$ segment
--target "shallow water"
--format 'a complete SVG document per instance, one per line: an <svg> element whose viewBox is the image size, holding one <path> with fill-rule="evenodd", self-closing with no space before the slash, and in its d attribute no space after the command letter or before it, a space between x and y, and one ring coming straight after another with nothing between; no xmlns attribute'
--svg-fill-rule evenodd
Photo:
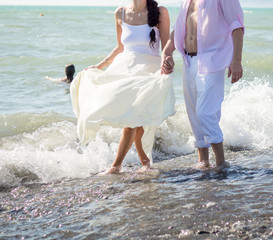
<svg viewBox="0 0 273 240"><path fill-rule="evenodd" d="M153 152L154 162L153 170L144 174L138 174L134 171L140 167L136 151L133 147L125 158L123 174L111 176L101 176L97 174L109 167L116 153L121 129L102 127L95 141L86 146L80 146L76 133L76 120L72 111L68 85L48 81L43 76L62 77L65 63L74 62L77 71L102 59L115 45L115 38L113 18L114 8L20 7L0 7L0 66L0 206L0 239L204 239L273 239L272 189L273 179L273 90L272 77L273 51L272 47L273 9L245 9L246 32L244 47L244 77L237 85L231 85L230 80L226 80L225 97L223 107L221 125L224 133L226 156L231 165L228 170L220 174L212 170L202 171L193 168L198 159L193 144L194 140L187 117L182 93L180 56L175 53L176 69L174 76L174 84L177 101L176 114L163 123L157 130ZM179 8L170 8L171 22L173 23Z"/></svg>
<svg viewBox="0 0 273 240"><path fill-rule="evenodd" d="M45 184L29 184L1 192L1 237L33 239L47 238L54 239L160 239L271 239L273 230L272 225L273 216L272 191L273 170L267 159L272 156L272 150L263 152L262 160L257 158L257 154L250 156L248 151L235 152L229 152L228 155L232 166L226 172L219 174L212 171L201 171L191 168L192 160L197 158L195 154L156 163L153 170L144 174L135 174L136 166L127 166L123 174L111 176L104 176L92 175L86 178L65 179Z"/></svg>

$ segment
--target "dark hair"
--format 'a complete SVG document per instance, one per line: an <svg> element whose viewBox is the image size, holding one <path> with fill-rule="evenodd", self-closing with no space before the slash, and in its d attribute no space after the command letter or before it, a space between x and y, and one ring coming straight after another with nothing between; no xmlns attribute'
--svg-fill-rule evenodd
<svg viewBox="0 0 273 240"><path fill-rule="evenodd" d="M158 3L156 1L152 0L147 0L148 18L148 24L150 27L154 27L158 25L159 21L160 11L159 13ZM150 46L153 46L156 41L156 34L154 29L152 29L150 33Z"/></svg>
<svg viewBox="0 0 273 240"><path fill-rule="evenodd" d="M67 64L65 68L65 72L67 79L71 80L72 82L73 78L75 72L75 68L73 64Z"/></svg>

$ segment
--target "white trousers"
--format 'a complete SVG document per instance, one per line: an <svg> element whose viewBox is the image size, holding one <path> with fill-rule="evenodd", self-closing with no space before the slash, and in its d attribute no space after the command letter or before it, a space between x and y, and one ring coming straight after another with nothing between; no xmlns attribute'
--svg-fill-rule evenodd
<svg viewBox="0 0 273 240"><path fill-rule="evenodd" d="M195 147L200 148L208 148L212 142L214 144L223 142L223 134L219 125L221 114L221 106L224 99L224 86L225 70L223 70L211 73L201 74L198 73L198 64L197 57L192 57L188 56L188 67L184 63L183 70L183 88L186 107L191 126L196 140Z"/></svg>

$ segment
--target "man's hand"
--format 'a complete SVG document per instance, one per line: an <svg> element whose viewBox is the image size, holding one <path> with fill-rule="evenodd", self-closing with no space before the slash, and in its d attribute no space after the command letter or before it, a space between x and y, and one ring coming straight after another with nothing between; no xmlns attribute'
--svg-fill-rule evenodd
<svg viewBox="0 0 273 240"><path fill-rule="evenodd" d="M242 78L243 74L243 72L242 65L240 61L234 62L236 61L233 61L230 66L228 70L228 79L231 75L232 77L231 82L232 84L237 82L238 80Z"/></svg>
<svg viewBox="0 0 273 240"><path fill-rule="evenodd" d="M169 74L173 72L173 69L175 64L173 60L173 57L172 56L168 56L164 59L163 60L161 64L161 74Z"/></svg>
<svg viewBox="0 0 273 240"><path fill-rule="evenodd" d="M243 71L241 61L242 57L243 39L243 35L244 33L242 28L237 28L239 29L235 29L232 34L234 47L233 59L228 71L228 77L232 76L231 83L236 83L243 75Z"/></svg>

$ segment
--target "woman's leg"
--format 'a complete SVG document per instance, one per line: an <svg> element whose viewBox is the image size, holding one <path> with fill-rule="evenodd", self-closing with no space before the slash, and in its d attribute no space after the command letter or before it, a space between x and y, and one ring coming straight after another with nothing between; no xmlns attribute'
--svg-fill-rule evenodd
<svg viewBox="0 0 273 240"><path fill-rule="evenodd" d="M126 155L133 143L136 135L136 128L124 128L123 131L119 144L119 145L116 157L113 163L111 168L108 171L108 173L116 173L120 172L122 162Z"/></svg>
<svg viewBox="0 0 273 240"><path fill-rule="evenodd" d="M142 143L141 140L144 133L144 131L143 127L137 127L136 129L136 133L134 141L137 152L139 156L141 162L144 167L149 168L150 168L150 161L146 154L145 153L142 147Z"/></svg>

